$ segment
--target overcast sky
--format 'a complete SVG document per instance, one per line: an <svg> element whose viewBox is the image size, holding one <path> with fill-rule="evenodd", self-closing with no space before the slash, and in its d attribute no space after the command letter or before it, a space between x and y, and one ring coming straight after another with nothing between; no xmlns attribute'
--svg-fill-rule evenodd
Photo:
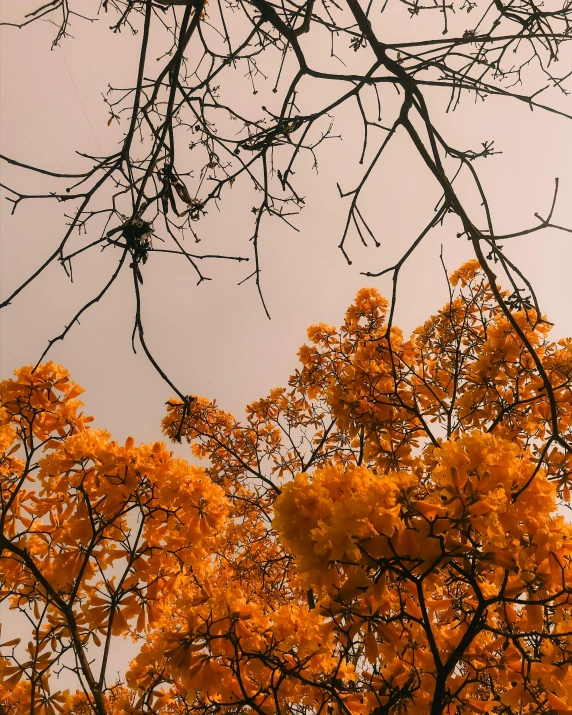
<svg viewBox="0 0 572 715"><path fill-rule="evenodd" d="M381 247L364 249L355 235L348 244L354 265L348 266L337 248L348 204L338 198L336 179L350 187L359 174L360 137L356 137L354 114L342 113L335 128L343 140L330 140L319 153L319 173L303 177L307 206L295 221L299 233L268 223L261 239L262 283L272 320L266 318L252 281L236 287L253 269L247 264L207 265L213 281L198 286L188 265L175 256L155 255L145 268L144 306L148 341L160 363L185 392L207 395L239 415L246 404L285 382L296 366L296 353L311 322L339 324L358 287L371 284L388 296L390 279L365 279L359 272L392 266L426 223L439 194L406 140L398 136L368 191L364 209L380 228ZM72 38L50 51L53 28L46 21L22 30L1 27L1 150L13 158L58 171L72 171L85 166L75 151L98 154L114 151L122 128L107 125L109 114L101 96L109 86L132 86L139 38L110 33L105 17L98 24L74 23ZM535 224L534 212L547 213L556 175L561 179L561 193L554 220L572 227L572 162L571 121L528 108L521 103L491 98L476 105L469 101L455 113L444 115L447 95L430 97L439 129L459 148L478 148L482 141L494 139L499 154L481 162L480 169L499 231L518 229ZM50 358L68 367L74 379L86 388L86 409L120 441L130 434L140 441L158 439L165 403L172 393L141 354L133 355L130 343L134 304L129 274L51 351ZM59 333L81 303L103 283L107 254L95 256L75 264L73 286L55 265L1 313L1 371L4 378L20 365L35 362L50 338ZM61 240L67 207L48 200L21 206L13 217L8 202L1 201L1 292L3 298L42 261ZM458 225L452 220L433 232L409 262L400 281L396 321L408 333L446 302L447 290L439 260L440 244L450 271L471 255L466 241L455 238ZM555 324L555 335L572 335L570 275L572 236L550 230L530 238L518 239L506 249L535 285L543 309ZM252 224L247 196L246 210L223 208L196 225L205 252L222 247L236 254L248 253ZM4 168L2 180L17 188L40 187L22 172ZM1 0L5 20L31 3ZM413 27L403 15L402 35ZM251 96L237 89L242 102Z"/></svg>

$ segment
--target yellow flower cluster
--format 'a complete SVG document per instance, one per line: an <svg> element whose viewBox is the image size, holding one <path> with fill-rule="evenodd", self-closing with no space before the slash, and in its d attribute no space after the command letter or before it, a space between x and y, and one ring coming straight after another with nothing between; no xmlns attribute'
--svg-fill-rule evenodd
<svg viewBox="0 0 572 715"><path fill-rule="evenodd" d="M572 673L560 663L572 656L572 526L556 513L555 486L537 466L534 459L517 445L482 432L470 432L427 451L424 473L377 475L365 468L326 467L309 477L304 473L287 485L276 502L274 526L295 555L299 569L306 574L307 584L321 594L320 607L349 639L362 639L365 657L375 666L375 673L363 674L363 699L356 712L372 712L378 702L387 705L391 698L374 694L373 683L390 682L397 669L403 682L419 682L420 689L408 706L412 713L425 713L434 700L442 671L444 688L456 694L450 713L487 711L516 702L532 714L537 696L554 704L557 697L572 710ZM451 658L455 667L442 670ZM479 705L485 696L488 705Z"/></svg>

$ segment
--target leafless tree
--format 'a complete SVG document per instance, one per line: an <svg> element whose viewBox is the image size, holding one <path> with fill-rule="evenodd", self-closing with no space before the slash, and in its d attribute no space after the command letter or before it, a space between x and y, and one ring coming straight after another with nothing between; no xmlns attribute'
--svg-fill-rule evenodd
<svg viewBox="0 0 572 715"><path fill-rule="evenodd" d="M293 225L294 218L304 205L296 170L305 154L316 162L323 145L334 137L334 119L343 105L356 105L361 117L363 175L357 186L340 188L340 197L348 202L347 221L340 227L339 248L350 264L351 240L378 245L379 217L366 214L361 198L374 170L382 169L387 149L399 134L409 141L429 171L442 196L421 233L414 237L398 262L379 273L367 272L366 276L392 275L394 308L398 278L405 263L431 230L454 216L457 233L469 241L509 322L534 357L549 396L553 391L541 362L513 315L515 309L526 310L532 322L542 318L534 291L524 274L503 252L503 241L554 227L553 216L559 190L556 179L551 204L532 226L499 236L479 172L479 161L495 152L492 140L470 150L455 148L440 127L441 118L429 107L428 94L439 92L449 97L447 111L455 109L466 96L477 101L493 96L522 104L525 109L559 113L565 121L572 117L551 102L552 95L565 94L572 67L565 59L571 34L572 0L507 0L449 2L445 0L306 0L209 0L102 0L98 12L111 18L111 32L130 30L139 35L139 67L131 87L111 90L107 97L111 122L120 118L126 128L118 151L109 156L85 156L89 168L79 174L61 174L2 156L4 162L53 178L58 187L44 195L29 194L14 186L5 187L14 210L43 197L74 205L70 220L48 259L0 304L6 308L49 266L58 261L69 276L76 258L104 247L118 256L100 291L67 321L65 329L51 340L40 360L55 342L64 338L86 310L103 298L121 273L131 271L136 304L133 336L161 375L184 401L188 399L156 362L145 339L141 298L145 264L157 252L175 252L189 263L199 282L209 279L202 267L206 259L252 260L248 277L255 282L263 305L259 243L271 220ZM239 181L256 191L250 256L208 255L188 248L189 237L198 241L197 224L214 203L224 213L229 190ZM48 18L58 25L54 45L65 39L72 23L90 20L80 0L48 0L26 16L17 28ZM246 112L229 90L236 73L248 74L254 93ZM469 177L482 201L482 211L468 205L456 188L460 177ZM256 100L261 77L273 80L276 111ZM394 42L396 11L411 15L411 36ZM312 110L303 109L302 94L319 85L312 97L330 97ZM496 273L506 274L513 293L506 299L497 288ZM151 39L159 37L169 46L157 63L151 48ZM551 398L553 439L569 449L559 434L555 400ZM80 229L88 237L78 248L72 241ZM435 22L425 19L439 16L442 29L435 34Z"/></svg>

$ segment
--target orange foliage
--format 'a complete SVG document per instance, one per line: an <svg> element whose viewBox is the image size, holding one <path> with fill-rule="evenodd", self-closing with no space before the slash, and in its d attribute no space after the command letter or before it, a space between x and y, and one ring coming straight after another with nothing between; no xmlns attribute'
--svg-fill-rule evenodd
<svg viewBox="0 0 572 715"><path fill-rule="evenodd" d="M571 457L564 446L572 431L572 341L550 342L547 324L530 310L515 315L553 387L550 393L535 363L496 304L476 262L469 262L451 276L452 300L407 340L386 322L387 303L372 289L361 289L340 330L321 325L309 328L310 343L300 350L301 365L288 386L249 406L244 424L205 398L195 398L187 414L179 401L170 401L163 428L168 437L188 440L195 456L209 459L204 469L175 458L161 442L136 447L132 437L121 447L80 413L79 389L63 369L52 364L23 369L1 385L0 468L2 508L0 598L26 619L27 647L16 638L2 644L0 712L14 714L219 713L366 715L471 715L558 715L572 712L572 527L556 509L570 498ZM120 652L126 635L135 642L136 654L118 680L109 671L110 652ZM76 678L77 688L57 689L59 672Z"/></svg>

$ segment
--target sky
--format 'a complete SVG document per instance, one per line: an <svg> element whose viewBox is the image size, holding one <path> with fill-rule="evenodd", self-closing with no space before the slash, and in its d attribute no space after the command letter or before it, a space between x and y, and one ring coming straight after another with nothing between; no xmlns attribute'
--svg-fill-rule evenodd
<svg viewBox="0 0 572 715"><path fill-rule="evenodd" d="M214 279L198 286L187 264L173 256L155 254L145 269L144 315L148 342L162 367L186 393L206 395L240 417L245 405L285 382L297 366L296 354L311 323L340 324L358 288L370 284L389 296L390 278L365 278L360 271L376 271L394 264L425 224L439 194L405 137L398 136L369 187L362 208L379 228L380 248L363 248L355 234L347 242L353 265L348 266L338 248L348 203L339 197L336 181L349 189L363 170L358 163L361 139L353 109L338 115L334 133L342 136L318 148L319 170L301 177L307 206L295 220L299 233L274 224L265 225L260 245L263 289L272 320L266 317L252 281L236 286L253 270L249 264L208 264L207 271ZM55 28L43 21L24 29L0 28L0 68L1 90L0 145L3 154L56 171L73 171L86 165L77 152L99 154L113 151L121 137L122 126L107 126L109 114L102 97L110 85L128 87L136 69L138 37L109 32L105 16L95 23L77 22L61 47L49 49ZM534 213L546 214L551 201L555 176L560 178L560 198L554 219L558 224L572 226L572 148L569 119L528 109L523 103L492 98L476 104L469 100L454 113L445 114L448 96L435 94L428 97L440 130L456 146L468 149L493 138L499 154L481 161L479 166L499 232L535 225ZM86 412L120 441L132 434L138 442L160 438L160 421L171 392L142 355L131 350L134 303L130 281L122 280L48 356L69 369L73 379L85 387ZM55 265L0 314L0 368L4 379L17 367L36 361L50 338L60 332L74 312L103 282L102 271L111 264L106 253L75 263L73 285ZM60 240L69 207L49 200L20 205L12 217L8 201L2 199L0 219L1 243L0 291L3 297L29 275ZM456 237L457 224L451 219L429 236L405 267L400 279L395 322L408 333L446 302L447 288L439 258L441 249L450 272L471 255L467 242ZM555 324L555 336L572 335L569 274L572 256L571 235L552 230L515 240L505 249L535 285L542 309ZM222 248L238 255L248 252L252 227L249 196L239 193L197 225L202 249L209 252ZM21 190L39 190L49 185L2 164L2 182ZM16 5L2 0L4 22L34 3L27 0ZM404 18L396 21L396 35L414 31ZM551 100L571 111L572 100L554 93ZM242 84L236 84L236 101L251 101ZM271 78L259 90L269 94Z"/></svg>

